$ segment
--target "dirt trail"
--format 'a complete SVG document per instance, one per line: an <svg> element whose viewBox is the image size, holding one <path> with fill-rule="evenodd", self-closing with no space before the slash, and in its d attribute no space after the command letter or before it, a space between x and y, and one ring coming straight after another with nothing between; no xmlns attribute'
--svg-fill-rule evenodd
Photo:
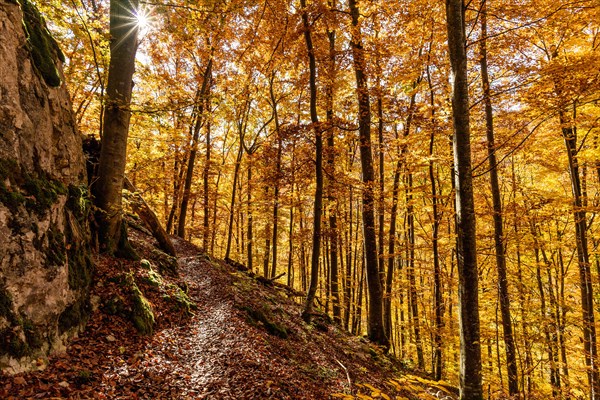
<svg viewBox="0 0 600 400"><path fill-rule="evenodd" d="M325 321L315 325L306 325L300 317L300 306L276 288L265 284L221 261L211 259L190 243L173 238L178 254L179 278L164 277L164 282L158 286L145 283L148 272L140 268L140 262L131 262L105 257L98 258L95 282L90 294L99 307L92 315L84 333L70 344L65 354L52 357L46 370L12 377L0 377L0 399L54 398L61 399L293 399L328 399L333 394L349 393L375 395L379 388L391 396L400 395L410 399L443 398L419 390L423 383L406 380L389 380L400 373L380 351L358 338L350 336ZM123 291L122 276L132 274L152 305L157 322L153 336L139 336L124 314L107 311L111 299L127 297ZM197 307L191 316L180 309L174 308L169 296L173 296L179 286L187 289L188 295ZM150 237L134 231L132 241L142 256L150 259L154 248Z"/></svg>

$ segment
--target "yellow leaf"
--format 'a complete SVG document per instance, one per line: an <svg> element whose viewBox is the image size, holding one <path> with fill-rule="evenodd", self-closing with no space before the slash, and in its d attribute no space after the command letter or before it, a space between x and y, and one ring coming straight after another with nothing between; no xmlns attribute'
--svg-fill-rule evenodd
<svg viewBox="0 0 600 400"><path fill-rule="evenodd" d="M331 396L335 398L340 398L344 400L354 400L354 396L350 395L351 394L339 393L335 393L331 395Z"/></svg>
<svg viewBox="0 0 600 400"><path fill-rule="evenodd" d="M364 388L365 387L371 390L373 392L378 393L382 392L380 390L369 384L364 384Z"/></svg>

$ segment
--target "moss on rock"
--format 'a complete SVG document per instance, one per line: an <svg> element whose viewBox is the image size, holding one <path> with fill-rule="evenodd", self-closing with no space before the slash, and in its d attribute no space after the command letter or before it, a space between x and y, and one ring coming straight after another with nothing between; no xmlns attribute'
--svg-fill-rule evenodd
<svg viewBox="0 0 600 400"><path fill-rule="evenodd" d="M61 79L58 67L58 60L64 62L65 58L57 43L48 30L44 19L36 7L28 0L20 0L20 2L24 17L23 22L27 37L29 46L29 51L35 66L42 76L44 80L49 86L56 87L61 86Z"/></svg>
<svg viewBox="0 0 600 400"><path fill-rule="evenodd" d="M0 286L0 317L4 318L12 324L17 324L18 320L15 315L13 309L12 297L6 288Z"/></svg>
<svg viewBox="0 0 600 400"><path fill-rule="evenodd" d="M178 286L174 284L169 284L167 288L168 290L168 294L166 297L173 301L176 308L182 311L187 315L191 315L194 313L191 311L197 309L197 305L193 302L185 291Z"/></svg>
<svg viewBox="0 0 600 400"><path fill-rule="evenodd" d="M17 330L10 327L0 330L0 355L8 355L15 358L20 358L27 355L29 353L30 349L26 341L22 339Z"/></svg>
<svg viewBox="0 0 600 400"><path fill-rule="evenodd" d="M66 308L59 317L58 324L59 333L62 334L84 325L86 322L90 313L90 307L89 303L85 297Z"/></svg>
<svg viewBox="0 0 600 400"><path fill-rule="evenodd" d="M90 241L90 235L88 221L91 207L88 195L87 188L83 186L75 186L71 185L68 189L68 196L66 204L66 213L68 222L65 228L65 237L69 246L66 252L69 270L68 277L69 287L74 290L87 289L91 283L94 267L91 257Z"/></svg>
<svg viewBox="0 0 600 400"><path fill-rule="evenodd" d="M40 348L44 345L44 337L42 333L42 329L34 324L30 319L23 317L22 322L22 327L26 340L29 350L36 350Z"/></svg>
<svg viewBox="0 0 600 400"><path fill-rule="evenodd" d="M57 202L59 195L67 195L67 189L61 181L54 180L42 175L33 175L25 173L24 178L23 188L29 196L26 198L25 205L28 209L37 213L38 215L43 216L50 207Z"/></svg>
<svg viewBox="0 0 600 400"><path fill-rule="evenodd" d="M79 223L83 225L87 224L91 209L91 201L89 197L89 192L87 186L83 185L78 186L74 185L69 185L67 189L68 195L66 206L74 215Z"/></svg>
<svg viewBox="0 0 600 400"><path fill-rule="evenodd" d="M132 307L131 320L138 331L142 334L149 335L153 333L155 319L152 307L151 305L139 288L135 282L134 275L131 273L126 275L126 281L131 295Z"/></svg>
<svg viewBox="0 0 600 400"><path fill-rule="evenodd" d="M47 211L56 203L60 195L66 195L68 191L64 184L57 180L51 178L46 174L42 172L38 173L25 173L15 160L9 159L0 160L0 201L16 215L19 205L23 205L29 210L34 212L40 216L44 216Z"/></svg>
<svg viewBox="0 0 600 400"><path fill-rule="evenodd" d="M288 339L288 334L287 329L283 326L273 321L272 320L269 309L265 306L260 309L256 309L248 306L244 306L240 308L246 312L251 319L250 323L251 322L261 322L267 332L272 335L279 337L283 339Z"/></svg>
<svg viewBox="0 0 600 400"><path fill-rule="evenodd" d="M178 268L177 259L155 248L152 251L152 258L157 262L160 273L165 274L172 276L178 276Z"/></svg>
<svg viewBox="0 0 600 400"><path fill-rule="evenodd" d="M110 315L117 315L125 318L129 318L130 312L127 307L126 302L124 298L117 294L116 295L107 300L103 306L103 311Z"/></svg>
<svg viewBox="0 0 600 400"><path fill-rule="evenodd" d="M150 268L147 273L147 277L145 278L146 282L152 286L158 287L162 285L163 283L163 279L161 275L157 272Z"/></svg>
<svg viewBox="0 0 600 400"><path fill-rule="evenodd" d="M62 266L66 261L66 255L65 238L62 232L61 232L55 227L51 227L47 232L48 241L48 245L45 252L46 256L47 266Z"/></svg>

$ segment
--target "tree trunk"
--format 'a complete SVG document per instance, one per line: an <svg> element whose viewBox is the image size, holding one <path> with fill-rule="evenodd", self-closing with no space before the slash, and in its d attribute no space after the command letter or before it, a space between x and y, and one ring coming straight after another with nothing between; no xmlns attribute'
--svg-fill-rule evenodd
<svg viewBox="0 0 600 400"><path fill-rule="evenodd" d="M518 392L518 376L515 343L513 334L507 274L503 226L502 204L497 166L493 119L493 114L487 59L487 17L486 0L484 0L480 11L481 27L480 54L480 65L484 99L487 143L488 159L493 208L495 254L498 280L498 293L499 297L506 356L509 396L516 396Z"/></svg>
<svg viewBox="0 0 600 400"><path fill-rule="evenodd" d="M550 382L552 389L553 397L556 397L560 391L560 375L555 361L556 357L555 347L552 342L551 331L547 317L546 295L541 273L540 242L538 239L538 229L535 221L533 218L530 222L530 230L533 238L534 250L536 265L536 279L540 296L540 318L546 342L546 349L548 353L548 359L550 363Z"/></svg>
<svg viewBox="0 0 600 400"><path fill-rule="evenodd" d="M205 163L203 171L203 245L204 251L208 251L209 241L209 229L210 207L209 184L209 178L211 158L211 125L209 120L207 124L206 141L206 152Z"/></svg>
<svg viewBox="0 0 600 400"><path fill-rule="evenodd" d="M374 172L371 139L371 114L366 72L366 64L359 23L359 11L356 0L349 0L349 6L352 19L352 34L351 45L357 86L360 152L363 188L362 199L363 232L367 282L367 286L369 294L369 302L368 335L370 340L388 349L389 342L386 336L383 321L383 297L378 258L374 211Z"/></svg>
<svg viewBox="0 0 600 400"><path fill-rule="evenodd" d="M194 112L195 120L193 130L192 141L188 161L185 180L181 202L177 234L181 238L185 238L185 226L188 206L193 178L195 159L197 154L200 130L203 124L203 118L204 110L208 100L207 98L212 79L212 55L207 64L203 77L202 85L199 89Z"/></svg>
<svg viewBox="0 0 600 400"><path fill-rule="evenodd" d="M278 224L279 220L278 216L279 212L280 184L282 171L281 172L282 154L282 138L281 136L279 118L277 108L277 100L276 100L273 88L274 85L275 73L273 73L270 80L269 91L272 104L275 127L277 138L277 150L275 180L273 208L273 215L272 258L272 266L270 276L272 278L276 276L278 249Z"/></svg>
<svg viewBox="0 0 600 400"><path fill-rule="evenodd" d="M333 305L333 318L335 323L341 325L341 312L340 301L339 278L338 246L337 197L334 183L336 175L335 160L335 142L334 138L335 134L334 125L334 113L333 108L334 104L334 91L336 72L336 54L335 47L336 31L332 29L327 32L329 41L328 68L328 78L326 88L327 149L326 151L327 161L326 159L328 176L327 185L327 193L329 220L330 260L331 286L331 293ZM335 7L335 0L329 2L330 9Z"/></svg>
<svg viewBox="0 0 600 400"><path fill-rule="evenodd" d="M314 201L314 215L310 277L310 283L303 314L304 320L310 320L311 315L318 282L319 263L321 242L321 230L323 187L322 155L323 151L322 134L321 128L318 125L317 104L316 69L316 62L312 40L309 20L305 0L301 0L302 16L304 31L304 36L306 44L309 61L309 70L310 76L309 80L310 92L310 112L312 127L315 133L316 145L315 155L316 161L315 171L316 181L316 187Z"/></svg>
<svg viewBox="0 0 600 400"><path fill-rule="evenodd" d="M434 167L434 146L437 127L435 119L435 110L434 91L428 64L427 69L427 77L430 94L431 118L431 128L429 148L429 162L428 168L432 200L432 246L434 269L434 305L435 321L433 361L433 373L434 379L438 381L442 379L443 375L443 344L442 333L444 326L443 315L444 311L443 296L443 286L442 281L439 251L439 237L440 217L438 207L438 196L436 184L436 179Z"/></svg>
<svg viewBox="0 0 600 400"><path fill-rule="evenodd" d="M254 241L253 232L253 218L252 195L252 159L253 158L249 157L247 169L247 188L248 186L247 205L247 266L250 271L254 270L253 269L253 239Z"/></svg>
<svg viewBox="0 0 600 400"><path fill-rule="evenodd" d="M240 141L237 155L235 161L231 200L229 213L228 228L226 252L224 258L230 258L232 237L233 235L233 223L235 212L235 203L239 171L244 151L244 143L248 119L248 115L250 111L250 104L249 93L248 93L239 115L237 123L239 141Z"/></svg>
<svg viewBox="0 0 600 400"><path fill-rule="evenodd" d="M98 178L93 187L96 206L98 207L99 237L102 250L110 254L125 249L120 249L120 243L127 243L125 231L122 226L122 191L125 171L127 151L127 142L131 112L130 107L133 83L132 79L135 68L135 59L138 43L137 37L139 29L137 25L132 26L130 22L131 15L136 15L139 4L138 0L110 0L110 57L109 70L103 126L102 143L98 169Z"/></svg>
<svg viewBox="0 0 600 400"><path fill-rule="evenodd" d="M449 54L453 77L452 102L454 137L453 135L455 190L456 201L457 253L459 280L460 368L460 396L462 400L483 400L481 369L482 371L481 356L478 287L478 274L476 252L476 226L473 193L470 139L468 87L466 42L464 12L463 0L446 0L446 10Z"/></svg>
<svg viewBox="0 0 600 400"><path fill-rule="evenodd" d="M575 228L576 232L576 242L580 281L581 300L585 357L588 378L590 399L600 399L600 376L597 363L598 363L592 280L587 241L587 226L586 213L583 203L579 172L578 155L576 140L576 128L570 125L566 118L565 113L561 111L559 115L562 128L562 132L568 156L569 169L573 199Z"/></svg>

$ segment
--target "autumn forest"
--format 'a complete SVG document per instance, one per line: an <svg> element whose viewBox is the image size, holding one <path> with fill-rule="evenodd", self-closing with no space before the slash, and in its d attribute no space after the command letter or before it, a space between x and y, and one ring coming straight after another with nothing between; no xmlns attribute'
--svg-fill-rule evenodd
<svg viewBox="0 0 600 400"><path fill-rule="evenodd" d="M254 272L305 294L297 299L307 321L316 311L328 313L336 324L355 335L366 335L407 366L460 386L462 398L600 398L597 333L600 304L600 185L600 5L597 0L402 1L284 0L51 0L37 3L65 57L64 76L80 131L91 143L102 141L97 182L91 183L98 207L107 211L120 204L121 187L136 188L168 233L192 241L214 257L241 263ZM107 215L100 228L100 248L110 252L124 229ZM122 150L110 131L125 133ZM125 214L135 206L125 199L122 204ZM125 170L115 182L114 168Z"/></svg>

